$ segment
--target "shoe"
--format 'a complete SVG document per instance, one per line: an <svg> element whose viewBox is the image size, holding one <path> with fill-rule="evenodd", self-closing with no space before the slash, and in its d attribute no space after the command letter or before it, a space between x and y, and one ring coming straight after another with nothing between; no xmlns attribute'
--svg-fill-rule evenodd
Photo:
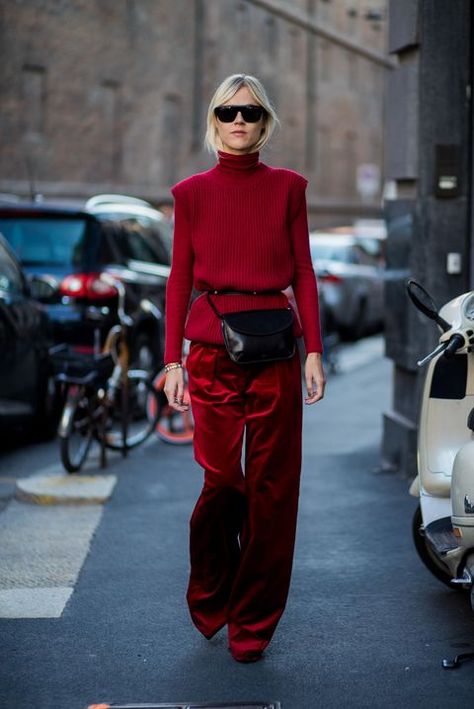
<svg viewBox="0 0 474 709"><path fill-rule="evenodd" d="M211 633L210 634L202 633L204 637L208 640L211 640L222 628L222 626L221 626Z"/></svg>
<svg viewBox="0 0 474 709"><path fill-rule="evenodd" d="M213 628L209 629L209 624L202 622L201 618L194 617L192 612L190 610L191 619L196 629L208 640L212 639L226 624L228 620L225 620L218 625Z"/></svg>
<svg viewBox="0 0 474 709"><path fill-rule="evenodd" d="M230 647L228 648L234 659L238 662L247 663L251 663L259 661L263 658L263 651L251 651L242 653L234 652Z"/></svg>
<svg viewBox="0 0 474 709"><path fill-rule="evenodd" d="M227 624L224 622L215 629L209 633L205 633L201 631L204 636L207 640L210 640Z"/></svg>

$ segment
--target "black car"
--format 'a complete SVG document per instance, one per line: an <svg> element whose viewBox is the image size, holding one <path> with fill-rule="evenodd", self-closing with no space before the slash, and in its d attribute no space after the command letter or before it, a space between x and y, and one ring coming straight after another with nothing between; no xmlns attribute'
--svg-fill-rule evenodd
<svg viewBox="0 0 474 709"><path fill-rule="evenodd" d="M162 216L145 201L114 195L104 195L93 198L81 209L43 204L18 202L0 205L0 230L16 253L25 272L45 276L54 287L54 293L42 301L52 323L54 342L71 344L79 351L90 352L101 346L110 327L117 322L117 295L115 290L101 280L101 273L110 272L126 285L127 295L126 308L134 323L131 339L132 363L152 371L161 365L164 346L164 320L165 290L171 262L171 239Z"/></svg>
<svg viewBox="0 0 474 709"><path fill-rule="evenodd" d="M56 396L54 384L49 365L48 349L51 344L51 327L43 306L32 298L30 287L13 252L0 234L0 429L27 424L34 424L38 433L53 433L55 425L55 407Z"/></svg>

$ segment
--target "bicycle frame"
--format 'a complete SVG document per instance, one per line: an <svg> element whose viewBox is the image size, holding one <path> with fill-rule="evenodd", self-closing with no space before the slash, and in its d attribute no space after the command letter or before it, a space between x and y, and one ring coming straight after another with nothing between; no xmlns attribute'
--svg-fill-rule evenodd
<svg viewBox="0 0 474 709"><path fill-rule="evenodd" d="M71 472L76 472L85 460L92 437L98 439L101 445L100 459L102 468L106 466L106 447L110 447L121 451L123 456L127 455L128 449L142 442L148 435L146 428L139 432L129 434L130 408L129 404L130 392L130 381L136 382L137 392L150 390L151 384L145 372L138 370L130 371L130 350L128 340L129 333L133 320L125 313L125 287L119 280L108 274L102 274L102 280L116 289L118 294L118 311L119 324L113 326L107 336L101 353L94 355L82 355L72 352L68 352L72 362L77 364L78 373L59 372L55 378L67 387L67 398L58 432L61 440L61 457L66 468ZM121 398L120 405L120 419L119 440L113 433L107 434L107 425L112 415L119 390ZM73 447L73 440L79 443L79 455L72 463ZM107 362L108 367L107 371L99 369L103 362ZM83 404L81 396L87 400L87 407ZM62 346L63 355L68 347ZM86 438L83 446L81 436Z"/></svg>

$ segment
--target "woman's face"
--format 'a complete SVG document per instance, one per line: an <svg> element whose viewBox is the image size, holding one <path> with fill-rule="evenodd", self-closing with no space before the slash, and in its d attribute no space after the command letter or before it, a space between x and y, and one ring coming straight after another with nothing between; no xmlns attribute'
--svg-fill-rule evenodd
<svg viewBox="0 0 474 709"><path fill-rule="evenodd" d="M216 116L215 120L218 134L223 145L223 151L234 154L240 154L252 152L252 148L258 141L265 124L266 119L264 114L257 123L246 123L239 111L232 122L228 123L221 122ZM224 105L248 105L246 104L258 105L249 90L246 86L242 86L234 95L231 99L227 100Z"/></svg>

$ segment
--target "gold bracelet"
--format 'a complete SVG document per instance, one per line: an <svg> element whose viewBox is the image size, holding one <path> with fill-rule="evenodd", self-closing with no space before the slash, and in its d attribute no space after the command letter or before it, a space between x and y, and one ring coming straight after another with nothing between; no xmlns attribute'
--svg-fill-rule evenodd
<svg viewBox="0 0 474 709"><path fill-rule="evenodd" d="M174 369L183 368L183 366L181 362L171 362L173 363L169 363L164 366L165 372L168 372Z"/></svg>

